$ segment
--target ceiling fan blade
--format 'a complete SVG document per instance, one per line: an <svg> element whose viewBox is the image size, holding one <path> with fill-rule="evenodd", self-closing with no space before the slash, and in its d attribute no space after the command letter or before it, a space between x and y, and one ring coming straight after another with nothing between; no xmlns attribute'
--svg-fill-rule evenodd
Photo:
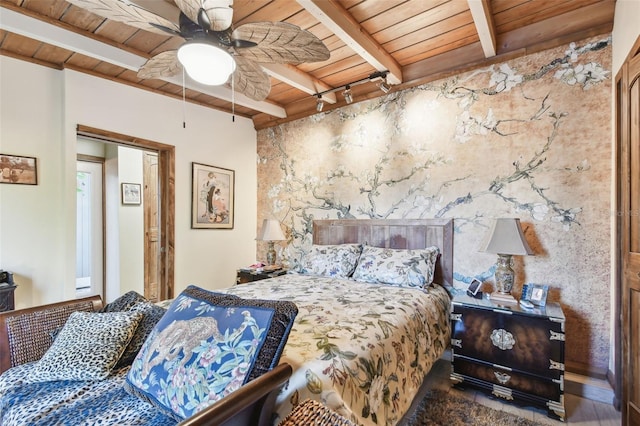
<svg viewBox="0 0 640 426"><path fill-rule="evenodd" d="M167 77L171 77L180 73L182 69L177 57L177 50L170 50L161 53L149 59L140 69L137 74L138 78L149 79Z"/></svg>
<svg viewBox="0 0 640 426"><path fill-rule="evenodd" d="M237 56L233 57L236 62L236 69L233 75L234 81L234 90L256 101L263 101L268 95L271 88L271 83L269 77L260 65L248 59Z"/></svg>
<svg viewBox="0 0 640 426"><path fill-rule="evenodd" d="M232 5L234 0L174 0L179 9L192 21L207 29L215 31L223 31L229 28L232 24L233 12Z"/></svg>
<svg viewBox="0 0 640 426"><path fill-rule="evenodd" d="M178 25L135 4L119 0L67 0L72 4L102 17L127 24L144 30L163 35L179 35L180 30Z"/></svg>
<svg viewBox="0 0 640 426"><path fill-rule="evenodd" d="M296 26L285 22L256 22L242 25L233 31L231 39L243 42L254 42L257 46L237 49L237 54L261 63L288 63L297 64L305 62L315 62L327 60L330 56L330 52L321 40L311 33Z"/></svg>

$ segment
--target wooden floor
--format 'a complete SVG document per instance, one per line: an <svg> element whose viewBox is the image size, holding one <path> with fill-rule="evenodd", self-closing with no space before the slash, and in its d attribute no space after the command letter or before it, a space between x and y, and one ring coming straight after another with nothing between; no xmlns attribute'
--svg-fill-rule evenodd
<svg viewBox="0 0 640 426"><path fill-rule="evenodd" d="M461 390L457 388L452 388L449 379L449 374L451 370L449 361L445 359L440 359L426 378L431 382L429 387L445 390L475 401L492 408L516 414L521 417L552 426L560 425L603 426L621 426L621 413L615 409L612 405L583 398L570 394L565 394L565 401L566 421L562 422L546 417L546 411L533 408L522 408L515 405L503 402L482 392L470 389Z"/></svg>

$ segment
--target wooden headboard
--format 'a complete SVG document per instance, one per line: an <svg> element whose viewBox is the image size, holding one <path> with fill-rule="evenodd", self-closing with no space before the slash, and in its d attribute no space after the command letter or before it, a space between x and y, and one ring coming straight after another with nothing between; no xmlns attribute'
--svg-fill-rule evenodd
<svg viewBox="0 0 640 426"><path fill-rule="evenodd" d="M453 219L388 219L384 220L372 219L346 219L344 220L314 220L313 225L313 243L322 245L350 243L366 243L372 246L399 249L417 249L432 246L438 246L441 254L436 269L434 281L441 284L451 286L453 285Z"/></svg>

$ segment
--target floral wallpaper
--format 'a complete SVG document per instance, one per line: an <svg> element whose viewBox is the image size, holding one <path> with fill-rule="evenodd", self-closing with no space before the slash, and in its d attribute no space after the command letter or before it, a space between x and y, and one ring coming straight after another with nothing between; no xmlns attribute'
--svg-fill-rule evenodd
<svg viewBox="0 0 640 426"><path fill-rule="evenodd" d="M463 289L475 276L485 282L485 289L491 289L496 256L478 251L480 244L495 217L519 217L534 256L514 256L515 292L518 296L524 283L549 284L549 300L561 302L566 318L567 364L606 370L609 362L610 314L611 127L611 37L602 36L500 63L410 89L259 131L258 136L258 224L265 218L277 218L287 228L289 241L281 246L279 257L293 267L311 244L312 219L337 218L455 218L454 275L457 287ZM259 259L265 250L259 245Z"/></svg>

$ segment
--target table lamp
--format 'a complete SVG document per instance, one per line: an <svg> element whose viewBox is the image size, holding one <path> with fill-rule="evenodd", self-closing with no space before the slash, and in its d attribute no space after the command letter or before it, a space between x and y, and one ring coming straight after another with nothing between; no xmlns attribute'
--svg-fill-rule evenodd
<svg viewBox="0 0 640 426"><path fill-rule="evenodd" d="M278 220L268 219L264 219L263 222L261 231L257 240L268 241L268 247L266 257L266 259L268 266L272 266L276 264L276 252L274 246L275 241L287 240L282 230Z"/></svg>
<svg viewBox="0 0 640 426"><path fill-rule="evenodd" d="M493 293L490 298L501 303L518 303L511 294L514 281L514 272L512 268L512 255L532 255L533 253L526 240L522 231L519 218L499 218L494 221L491 229L481 247L480 251L491 253L498 254L498 259L496 264L495 277L497 293Z"/></svg>

